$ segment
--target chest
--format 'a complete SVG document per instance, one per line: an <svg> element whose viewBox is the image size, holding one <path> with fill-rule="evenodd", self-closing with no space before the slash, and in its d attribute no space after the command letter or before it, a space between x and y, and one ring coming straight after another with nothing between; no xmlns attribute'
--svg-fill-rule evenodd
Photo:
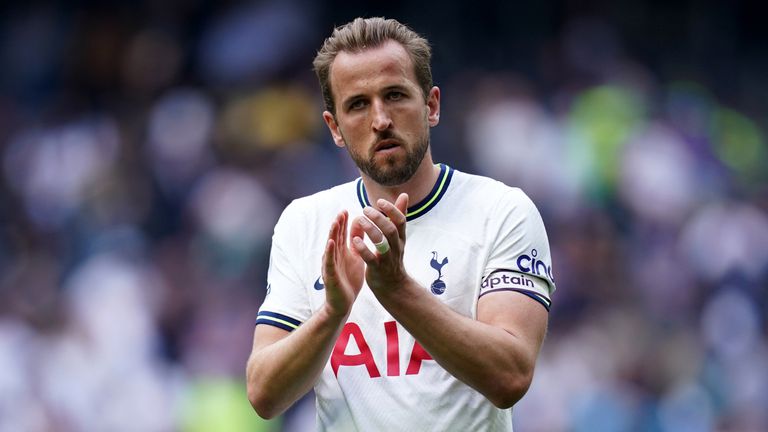
<svg viewBox="0 0 768 432"><path fill-rule="evenodd" d="M427 225L409 228L404 256L404 266L409 275L434 296L460 314L474 318L478 294L484 267L488 253L484 244L476 237L436 226ZM351 313L366 321L373 319L380 322L391 317L379 304L365 284ZM322 306L325 299L325 292L317 281L320 274L320 264L322 260L322 247L319 243L313 250L313 260L318 263L316 272L305 275L310 293L310 303L313 311Z"/></svg>

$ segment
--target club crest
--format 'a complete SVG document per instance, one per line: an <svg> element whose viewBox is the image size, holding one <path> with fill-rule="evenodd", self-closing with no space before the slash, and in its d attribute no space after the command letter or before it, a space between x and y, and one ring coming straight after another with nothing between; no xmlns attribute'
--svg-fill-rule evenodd
<svg viewBox="0 0 768 432"><path fill-rule="evenodd" d="M438 255L436 251L432 251L432 258L430 262L430 266L435 269L438 273L437 279L433 281L430 287L433 294L438 295L443 294L446 288L446 284L442 279L442 269L448 262L448 257L444 257L440 262L438 259Z"/></svg>

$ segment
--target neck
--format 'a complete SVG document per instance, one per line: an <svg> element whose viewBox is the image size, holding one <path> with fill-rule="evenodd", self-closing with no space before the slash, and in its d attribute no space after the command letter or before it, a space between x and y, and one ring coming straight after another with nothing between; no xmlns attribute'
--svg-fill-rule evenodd
<svg viewBox="0 0 768 432"><path fill-rule="evenodd" d="M416 172L407 182L396 186L382 186L363 174L362 177L370 203L374 205L380 198L393 203L401 193L407 193L409 197L409 205L417 203L426 197L433 187L438 178L440 171L439 166L434 165L430 154L427 152Z"/></svg>

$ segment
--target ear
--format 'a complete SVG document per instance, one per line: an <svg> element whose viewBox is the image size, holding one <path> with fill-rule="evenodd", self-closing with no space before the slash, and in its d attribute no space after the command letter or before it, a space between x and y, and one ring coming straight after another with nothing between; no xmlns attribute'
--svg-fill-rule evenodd
<svg viewBox="0 0 768 432"><path fill-rule="evenodd" d="M323 111L323 118L332 136L335 143L338 147L345 147L346 144L339 127L332 113L328 111Z"/></svg>
<svg viewBox="0 0 768 432"><path fill-rule="evenodd" d="M440 109L440 89L435 85L430 91L427 98L428 116L428 122L430 127L434 127L439 123Z"/></svg>

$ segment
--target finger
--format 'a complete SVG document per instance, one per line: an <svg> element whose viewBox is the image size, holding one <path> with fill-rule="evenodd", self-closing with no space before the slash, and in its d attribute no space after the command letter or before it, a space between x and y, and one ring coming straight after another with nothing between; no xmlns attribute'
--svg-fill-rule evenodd
<svg viewBox="0 0 768 432"><path fill-rule="evenodd" d="M339 220L340 230L338 238L338 244L343 246L347 246L347 224L348 214L346 210L339 213Z"/></svg>
<svg viewBox="0 0 768 432"><path fill-rule="evenodd" d="M375 264L377 258L375 254L366 246L361 237L356 236L352 238L352 246L359 256L368 264Z"/></svg>
<svg viewBox="0 0 768 432"><path fill-rule="evenodd" d="M339 235L341 228L340 219L340 215L337 215L332 222L331 227L329 234L329 239L334 240L334 247L333 249L334 253L334 257L338 255L339 251L339 245L344 244L339 242Z"/></svg>
<svg viewBox="0 0 768 432"><path fill-rule="evenodd" d="M390 243L392 245L397 242L400 235L400 231L397 224L404 225L405 220L405 216L397 210L394 212L390 212L395 219L390 218L389 214L383 213L370 207L366 207L364 210L365 215L378 227ZM394 206L384 200L380 200L376 204L380 207L390 208L394 209Z"/></svg>
<svg viewBox="0 0 768 432"><path fill-rule="evenodd" d="M356 217L350 225L349 232L349 237L350 247L352 247L352 238L357 237L363 238L365 236L365 232L360 224L360 220L366 218L362 217Z"/></svg>
<svg viewBox="0 0 768 432"><path fill-rule="evenodd" d="M335 284L336 271L335 266L335 258L334 258L336 246L333 239L329 239L326 244L325 251L323 257L323 266L322 277L324 282L326 286Z"/></svg>
<svg viewBox="0 0 768 432"><path fill-rule="evenodd" d="M380 243L384 238L384 236L380 229L369 219L363 216L361 216L355 219L355 223L363 233L364 233L370 238L373 243Z"/></svg>
<svg viewBox="0 0 768 432"><path fill-rule="evenodd" d="M398 197L395 203L395 207L397 207L400 212L407 216L407 211L409 200L409 195L406 193L401 193Z"/></svg>
<svg viewBox="0 0 768 432"><path fill-rule="evenodd" d="M406 224L408 212L409 196L407 193L401 193L398 197L396 201L394 206L403 216L403 220L402 224L396 224L401 241L405 241L406 235Z"/></svg>
<svg viewBox="0 0 768 432"><path fill-rule="evenodd" d="M409 200L409 195L406 193L401 193L398 197L395 203L395 207L405 216L405 221L407 221ZM398 230L400 235L401 241L405 241L406 237L406 222L403 222L402 227L398 226Z"/></svg>
<svg viewBox="0 0 768 432"><path fill-rule="evenodd" d="M364 232L358 228L356 230L354 222L349 223L349 215L347 211L344 211L343 214L342 228L342 232L340 236L340 241L344 248L344 252L350 251L355 254L355 250L351 244L351 238L356 235L363 236ZM356 234L357 231L360 234Z"/></svg>
<svg viewBox="0 0 768 432"><path fill-rule="evenodd" d="M399 207L407 204L407 194L401 194L394 205L387 201L382 199L378 200L377 205L381 212L382 212L397 226L404 225L406 222L406 213ZM406 198L401 199L404 195Z"/></svg>
<svg viewBox="0 0 768 432"><path fill-rule="evenodd" d="M360 217L360 225L373 243L380 243L386 237L386 233L384 231L388 226L394 228L391 222L387 220L387 217L370 207L366 207L367 210L363 210L366 216Z"/></svg>

